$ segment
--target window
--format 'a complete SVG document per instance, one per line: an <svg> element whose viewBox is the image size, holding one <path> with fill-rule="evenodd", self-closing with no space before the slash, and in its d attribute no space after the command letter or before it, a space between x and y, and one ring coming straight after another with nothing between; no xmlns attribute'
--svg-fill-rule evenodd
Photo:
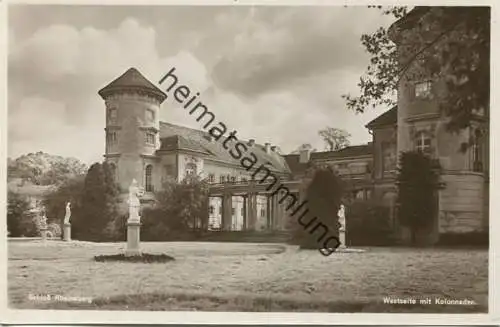
<svg viewBox="0 0 500 327"><path fill-rule="evenodd" d="M106 135L106 141L108 146L110 146L116 143L117 139L117 137L116 132L108 132Z"/></svg>
<svg viewBox="0 0 500 327"><path fill-rule="evenodd" d="M234 183L236 182L236 177L232 176L234 177L231 177L231 182Z"/></svg>
<svg viewBox="0 0 500 327"><path fill-rule="evenodd" d="M416 84L415 85L415 96L418 98L426 98L430 96L431 92L431 82L429 81L423 81L425 82L420 82Z"/></svg>
<svg viewBox="0 0 500 327"><path fill-rule="evenodd" d="M117 174L116 165L114 163L110 163L109 166L111 174L112 179L115 181L117 180Z"/></svg>
<svg viewBox="0 0 500 327"><path fill-rule="evenodd" d="M151 133L146 133L146 143L150 145L155 145L155 134Z"/></svg>
<svg viewBox="0 0 500 327"><path fill-rule="evenodd" d="M241 216L244 217L245 216L244 207L242 207L241 210Z"/></svg>
<svg viewBox="0 0 500 327"><path fill-rule="evenodd" d="M145 169L145 191L148 192L153 192L152 177L152 172L153 168L152 165L147 165Z"/></svg>
<svg viewBox="0 0 500 327"><path fill-rule="evenodd" d="M416 136L415 145L416 150L421 152L425 154L430 154L431 146L431 139L429 135L427 133L423 132L419 132Z"/></svg>
<svg viewBox="0 0 500 327"><path fill-rule="evenodd" d="M153 122L154 122L155 118L155 114L154 110L150 109L147 109L146 112L146 121L150 123Z"/></svg>
<svg viewBox="0 0 500 327"><path fill-rule="evenodd" d="M482 144L483 140L482 133L478 130L476 130L473 142L471 148L472 161L472 165L473 171L479 172L483 171L483 160L482 156L483 148Z"/></svg>
<svg viewBox="0 0 500 327"><path fill-rule="evenodd" d="M235 214L235 209L233 206L231 209L231 215L234 216Z"/></svg>
<svg viewBox="0 0 500 327"><path fill-rule="evenodd" d="M243 177L242 176L241 181L246 182L249 180L245 177Z"/></svg>
<svg viewBox="0 0 500 327"><path fill-rule="evenodd" d="M115 108L109 108L108 111L108 122L111 123L116 123L117 119L117 109Z"/></svg>
<svg viewBox="0 0 500 327"><path fill-rule="evenodd" d="M210 205L209 208L209 212L210 214L214 214L215 209L213 205Z"/></svg>
<svg viewBox="0 0 500 327"><path fill-rule="evenodd" d="M221 175L219 179L220 179L220 183L224 183L225 181L225 176Z"/></svg>
<svg viewBox="0 0 500 327"><path fill-rule="evenodd" d="M209 174L208 179L209 183L215 183L215 175L213 174Z"/></svg>
<svg viewBox="0 0 500 327"><path fill-rule="evenodd" d="M196 175L197 173L197 168L196 164L192 163L187 163L186 166L185 171L186 175Z"/></svg>
<svg viewBox="0 0 500 327"><path fill-rule="evenodd" d="M222 206L220 206L219 209L219 215L222 215Z"/></svg>
<svg viewBox="0 0 500 327"><path fill-rule="evenodd" d="M261 217L265 217L265 214L266 212L264 208L262 208L261 211Z"/></svg>
<svg viewBox="0 0 500 327"><path fill-rule="evenodd" d="M356 199L360 199L360 200L364 199L364 190L358 190L353 193L355 193L355 197Z"/></svg>
<svg viewBox="0 0 500 327"><path fill-rule="evenodd" d="M381 146L382 146L382 153L383 159L382 157L383 172L390 172L396 169L395 149L392 146L389 142L383 142Z"/></svg>
<svg viewBox="0 0 500 327"><path fill-rule="evenodd" d="M175 172L174 165L170 164L166 164L168 165L164 165L164 169L166 177L167 176L174 176L175 174Z"/></svg>

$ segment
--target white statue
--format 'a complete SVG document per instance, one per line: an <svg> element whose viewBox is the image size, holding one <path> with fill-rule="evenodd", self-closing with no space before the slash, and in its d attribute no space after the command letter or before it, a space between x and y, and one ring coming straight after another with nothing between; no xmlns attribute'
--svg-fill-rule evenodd
<svg viewBox="0 0 500 327"><path fill-rule="evenodd" d="M44 206L42 206L42 211L41 209L42 216L40 220L40 225L41 229L46 229L47 227L47 223L46 210Z"/></svg>
<svg viewBox="0 0 500 327"><path fill-rule="evenodd" d="M71 216L71 209L70 205L71 206L70 202L67 202L66 207L66 211L64 219L64 224L69 224L70 222L69 220Z"/></svg>
<svg viewBox="0 0 500 327"><path fill-rule="evenodd" d="M339 248L343 249L346 248L346 240L345 236L346 230L345 211L345 208L343 204L341 204L338 213L340 227L339 228L339 238L340 244Z"/></svg>
<svg viewBox="0 0 500 327"><path fill-rule="evenodd" d="M345 208L343 204L341 204L338 213L339 221L340 225L341 225L339 230L345 232Z"/></svg>
<svg viewBox="0 0 500 327"><path fill-rule="evenodd" d="M139 197L143 196L144 193L142 189L138 187L137 182L134 178L129 188L129 196L128 200L129 210L129 221L132 222L140 222L139 210L140 208L140 202Z"/></svg>

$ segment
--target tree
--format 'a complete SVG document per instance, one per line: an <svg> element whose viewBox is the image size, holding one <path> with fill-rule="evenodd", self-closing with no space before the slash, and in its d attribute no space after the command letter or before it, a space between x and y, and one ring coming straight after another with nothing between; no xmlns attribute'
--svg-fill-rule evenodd
<svg viewBox="0 0 500 327"><path fill-rule="evenodd" d="M66 210L66 203L70 201L72 214L70 221L74 220L79 211L82 207L82 200L84 189L85 175L79 175L79 176L68 179L55 190L46 196L43 202L47 212L47 217L56 219L55 223L59 224L62 227Z"/></svg>
<svg viewBox="0 0 500 327"><path fill-rule="evenodd" d="M76 239L92 241L102 241L114 239L116 235L111 235L115 230L114 226L118 224L116 219L120 219L120 208L122 204L119 195L119 190L116 184L114 183L111 169L107 163L95 163L90 167L84 180L83 189L80 200L76 200L75 207L72 208L72 218L74 212L73 226L74 236Z"/></svg>
<svg viewBox="0 0 500 327"><path fill-rule="evenodd" d="M411 232L411 243L415 244L417 235L420 231L425 232L436 218L437 210L437 190L441 188L440 177L440 167L438 162L419 152L410 151L401 153L400 162L400 166L398 169L397 183L398 187L398 196L397 203L399 208L398 213L398 217L400 224L409 228Z"/></svg>
<svg viewBox="0 0 500 327"><path fill-rule="evenodd" d="M27 198L21 195L16 193L9 190L8 194L7 215L7 229L11 237L28 236L35 236L37 232L36 224L32 216L29 211L30 207L30 204Z"/></svg>
<svg viewBox="0 0 500 327"><path fill-rule="evenodd" d="M30 153L19 157L14 160L8 160L8 172L9 178L17 177L37 185L59 185L63 183L68 179L84 174L87 170L86 166L77 159L51 155L43 152L39 152L35 153Z"/></svg>
<svg viewBox="0 0 500 327"><path fill-rule="evenodd" d="M370 106L374 107L382 105L391 107L396 104L395 92L404 75L408 79L416 79L420 75L445 82L447 91L436 95L441 110L449 120L446 128L451 132L458 132L469 127L476 116L476 110L484 110L485 116L489 118L490 62L490 7L417 7L410 12L404 7L396 7L384 8L377 6L385 15L392 15L398 19L419 13L424 13L416 25L419 30L404 38L398 49L390 37L389 28L380 28L372 34L362 34L361 41L371 58L365 75L361 77L358 85L361 96L343 95L348 108L362 113Z"/></svg>
<svg viewBox="0 0 500 327"><path fill-rule="evenodd" d="M339 226L337 214L340 208L341 202L344 195L344 185L341 179L330 166L317 166L313 165L307 171L302 187L306 195L307 207L308 213L300 218L294 219L293 236L294 242L299 244L301 248L308 249L323 249L324 241L327 237L334 236L338 238L338 230ZM327 228L327 234L322 239L318 240L319 236L324 232L324 227L315 227L320 224Z"/></svg>
<svg viewBox="0 0 500 327"><path fill-rule="evenodd" d="M145 239L158 240L163 240L167 239L174 233L181 233L191 231L202 231L208 229L208 183L195 175L189 175L180 182L171 179L166 181L163 186L162 190L156 193L156 203L153 209L144 209L142 234Z"/></svg>
<svg viewBox="0 0 500 327"><path fill-rule="evenodd" d="M330 151L334 151L342 149L350 145L349 139L351 136L347 131L337 128L327 127L324 129L319 131L318 133L323 139L326 145L326 150Z"/></svg>

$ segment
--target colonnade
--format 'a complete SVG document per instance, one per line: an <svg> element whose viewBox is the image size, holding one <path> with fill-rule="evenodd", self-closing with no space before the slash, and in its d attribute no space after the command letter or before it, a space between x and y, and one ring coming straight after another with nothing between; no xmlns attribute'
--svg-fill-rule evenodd
<svg viewBox="0 0 500 327"><path fill-rule="evenodd" d="M220 230L226 231L230 231L234 230L233 220L240 216L235 212L233 204L235 196L242 198L243 210L241 211L243 218L242 228L238 230L252 231L261 230L271 230L276 231L285 230L287 226L287 218L291 212L287 212L287 202L281 195L270 193L257 192L241 193L235 193L227 192L221 195L211 195L210 198L219 198L221 203L220 218ZM264 207L263 209L261 200L259 211L258 196L265 197ZM290 193L298 197L298 193Z"/></svg>

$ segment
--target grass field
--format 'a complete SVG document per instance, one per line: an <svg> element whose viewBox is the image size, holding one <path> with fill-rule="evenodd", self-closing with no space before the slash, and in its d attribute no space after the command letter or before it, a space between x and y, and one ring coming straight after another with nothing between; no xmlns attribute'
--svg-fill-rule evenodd
<svg viewBox="0 0 500 327"><path fill-rule="evenodd" d="M149 253L164 253L174 257L176 261L149 264L139 263L95 262L93 256L98 255L123 253L125 243L101 243L49 241L45 244L40 241L9 242L8 285L10 306L14 308L55 309L158 310L251 311L382 312L470 313L487 312L488 290L488 254L487 250L442 249L367 248L365 253L337 253L325 258L316 251L299 251L293 247L275 244L225 243L142 243L143 251ZM432 304L385 304L383 297L417 300L431 298ZM475 301L472 305L456 305L434 304L434 298ZM92 297L92 303L54 301L56 295L68 297ZM51 301L34 300L32 295L52 295Z"/></svg>

